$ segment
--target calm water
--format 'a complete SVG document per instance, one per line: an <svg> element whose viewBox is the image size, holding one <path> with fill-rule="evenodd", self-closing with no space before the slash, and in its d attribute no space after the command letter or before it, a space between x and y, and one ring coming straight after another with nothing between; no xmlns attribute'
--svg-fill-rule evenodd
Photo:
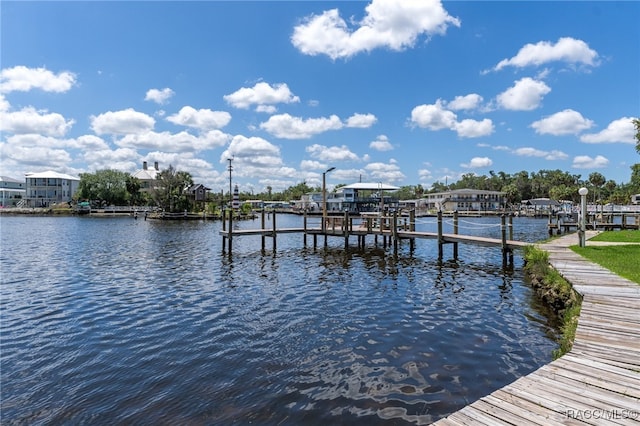
<svg viewBox="0 0 640 426"><path fill-rule="evenodd" d="M329 239L329 248L303 247L301 235L279 236L277 252L260 252L260 237L234 238L234 256L223 255L218 222L164 222L125 218L61 217L1 217L1 424L350 424L427 424L452 412L550 361L557 332L523 280L521 257L517 255L513 271L502 271L500 250L460 245L460 261L439 263L435 241L417 241L413 254L405 242L395 258L392 251L367 241L367 249L344 249L343 238ZM546 220L515 219L516 238L533 241L546 237ZM480 218L461 221L461 232L499 236L498 219ZM278 227L301 226L301 217L279 215ZM432 218L421 219L418 230L436 230ZM259 220L237 224L244 228L259 228ZM445 257L451 257L451 248L445 246Z"/></svg>

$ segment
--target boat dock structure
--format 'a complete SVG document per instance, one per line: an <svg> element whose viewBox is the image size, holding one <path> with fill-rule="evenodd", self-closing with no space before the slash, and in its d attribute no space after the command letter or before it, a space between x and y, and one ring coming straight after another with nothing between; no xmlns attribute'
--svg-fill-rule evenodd
<svg viewBox="0 0 640 426"><path fill-rule="evenodd" d="M303 235L303 242L306 247L308 237L312 237L314 249L318 247L318 237L324 238L324 246L327 247L327 238L344 238L345 249L349 246L351 237L356 237L358 247L365 247L367 237L372 238L377 245L380 241L385 247L392 246L396 251L401 241L408 241L412 250L416 239L430 239L438 241L438 258L443 259L444 245L451 245L454 259L458 259L458 244L463 243L502 248L503 263L513 263L513 250L531 244L513 240L513 225L512 216L501 215L501 238L491 238L459 234L459 219L457 211L452 214L453 233L443 233L443 212L437 213L437 232L420 232L415 229L415 213L412 209L407 215L401 215L397 211L384 215L377 213L363 214L356 216L350 215L345 211L343 215L322 216L319 223L311 223L305 214L303 228L277 228L276 214L271 215L272 227L266 228L266 213L262 209L261 218L261 228L255 229L233 230L233 217L228 215L219 234L223 237L222 250L228 249L230 255L232 251L233 239L242 236L261 236L261 247L264 252L267 237L271 237L273 250L277 250L277 235L297 233Z"/></svg>
<svg viewBox="0 0 640 426"><path fill-rule="evenodd" d="M574 342L571 351L558 359L434 423L439 426L482 425L640 425L640 285L623 278L589 261L572 251L569 246L578 244L578 234L570 234L537 246L549 253L549 262L573 287L583 298ZM587 237L595 235L596 231L587 231Z"/></svg>

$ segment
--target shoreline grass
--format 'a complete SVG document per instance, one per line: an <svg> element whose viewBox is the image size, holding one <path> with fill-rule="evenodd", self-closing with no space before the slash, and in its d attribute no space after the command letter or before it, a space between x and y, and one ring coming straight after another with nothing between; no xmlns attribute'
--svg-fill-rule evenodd
<svg viewBox="0 0 640 426"><path fill-rule="evenodd" d="M640 284L640 262L637 261L640 259L640 245L627 244L627 245L595 246L580 247L571 245L570 249L589 260L602 266L617 274L634 282Z"/></svg>
<svg viewBox="0 0 640 426"><path fill-rule="evenodd" d="M571 350L574 339L581 307L582 299L578 293L574 291L572 285L563 278L549 263L549 253L534 246L527 246L524 251L525 266L524 270L529 275L531 283L537 294L546 304L554 310L561 320L561 335L558 341L559 347L553 351L552 355L554 360L560 357Z"/></svg>
<svg viewBox="0 0 640 426"><path fill-rule="evenodd" d="M600 233L594 237L589 240L593 241L614 242L640 243L640 230L621 230L619 231L607 231Z"/></svg>

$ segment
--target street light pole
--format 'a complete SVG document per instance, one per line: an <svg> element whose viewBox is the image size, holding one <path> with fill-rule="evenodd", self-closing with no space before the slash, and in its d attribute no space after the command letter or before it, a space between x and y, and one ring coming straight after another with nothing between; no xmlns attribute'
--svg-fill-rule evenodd
<svg viewBox="0 0 640 426"><path fill-rule="evenodd" d="M331 167L324 172L323 171L322 178L322 197L323 201L322 220L322 225L321 227L323 234L326 230L327 207L326 194L326 174L336 169L334 168L336 167Z"/></svg>
<svg viewBox="0 0 640 426"><path fill-rule="evenodd" d="M588 193L588 189L584 187L581 187L578 192L581 197L581 217L579 235L579 243L580 247L586 247L586 227L587 205L587 200L586 198Z"/></svg>

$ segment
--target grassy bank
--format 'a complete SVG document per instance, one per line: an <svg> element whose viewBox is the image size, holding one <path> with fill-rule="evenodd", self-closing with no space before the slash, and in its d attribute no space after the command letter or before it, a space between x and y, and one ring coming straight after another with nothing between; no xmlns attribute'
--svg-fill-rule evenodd
<svg viewBox="0 0 640 426"><path fill-rule="evenodd" d="M555 360L571 350L575 336L581 303L581 298L573 289L571 285L554 269L549 264L549 253L529 245L525 250L524 255L525 264L524 269L529 276L533 287L540 298L555 311L562 321L560 347L552 353Z"/></svg>
<svg viewBox="0 0 640 426"><path fill-rule="evenodd" d="M640 243L640 231L636 230L622 230L620 231L608 231L600 233L594 237L589 240L591 241L619 242L632 243Z"/></svg>
<svg viewBox="0 0 640 426"><path fill-rule="evenodd" d="M617 245L604 246L589 245L588 242L586 247L572 246L573 251L623 277L640 284L640 264L637 259L640 259L640 245L628 244L630 245L619 245L622 243L640 243L640 231L636 230L622 230L620 231L611 231L603 232L590 239L589 241L611 242L618 243Z"/></svg>

